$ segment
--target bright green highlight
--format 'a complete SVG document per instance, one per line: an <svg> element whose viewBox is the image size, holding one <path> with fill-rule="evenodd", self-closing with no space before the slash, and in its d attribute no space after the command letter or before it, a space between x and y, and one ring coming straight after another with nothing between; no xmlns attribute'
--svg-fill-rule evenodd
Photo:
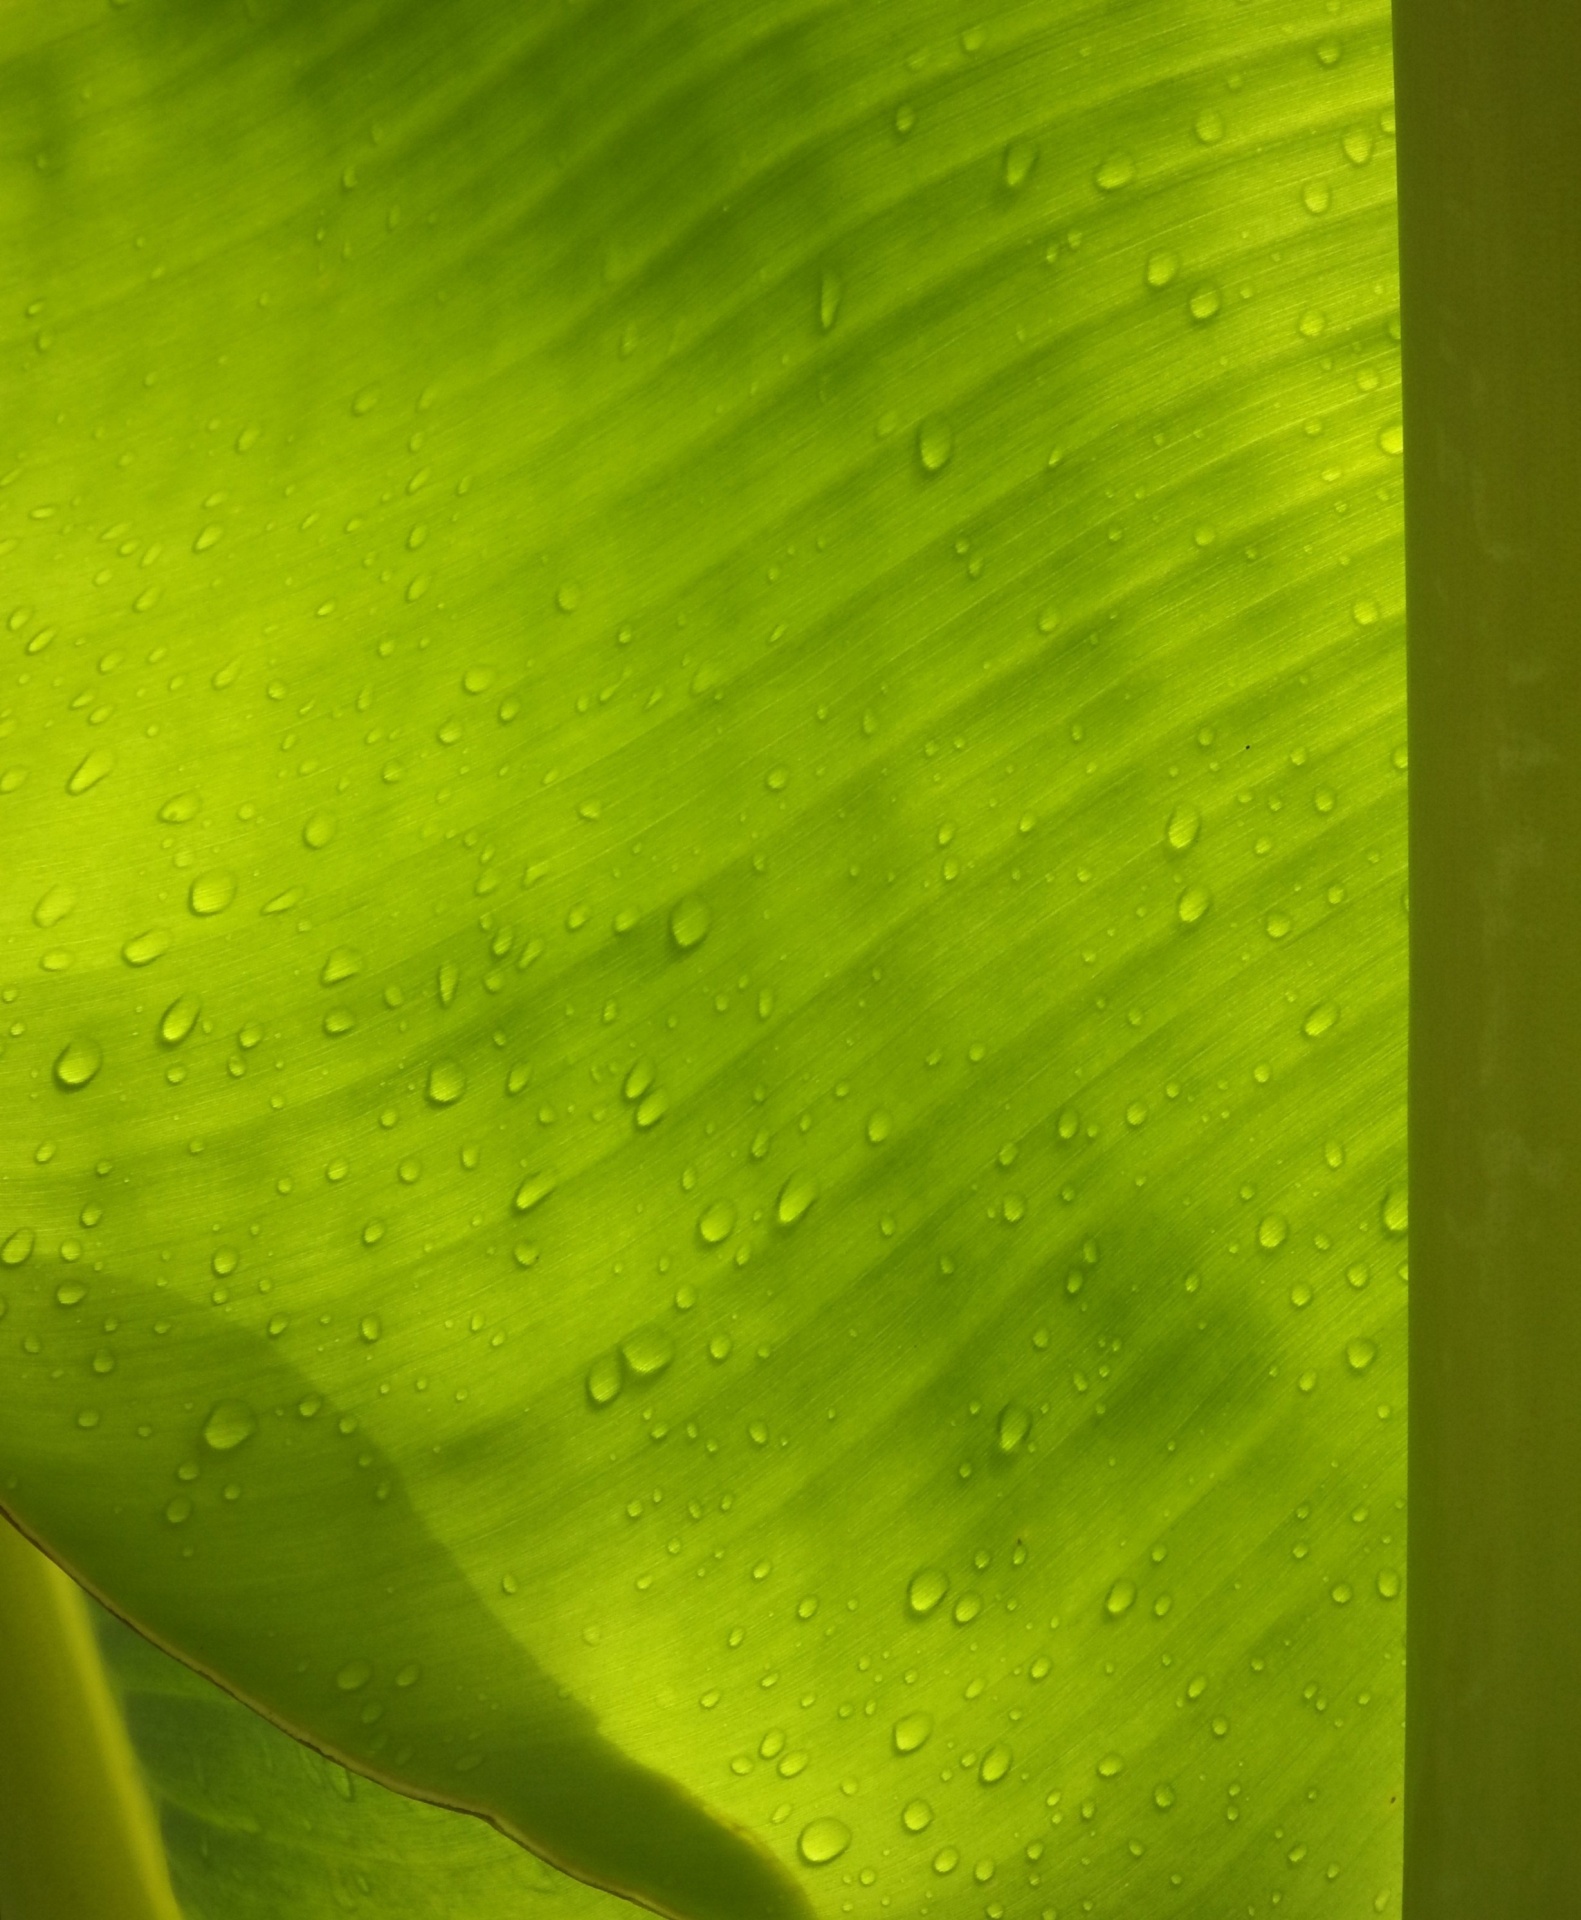
<svg viewBox="0 0 1581 1920"><path fill-rule="evenodd" d="M18 5L0 31L19 99L0 194L11 288L0 526L13 593L0 757L1 875L0 1499L120 1612L348 1768L488 1817L550 1861L679 1916L1226 1912L1272 1899L1297 1917L1385 1911L1397 1896L1404 1382L1404 748L1390 68L1384 9L1050 0L971 19L942 6L707 5L225 10L142 0L124 8Z"/></svg>

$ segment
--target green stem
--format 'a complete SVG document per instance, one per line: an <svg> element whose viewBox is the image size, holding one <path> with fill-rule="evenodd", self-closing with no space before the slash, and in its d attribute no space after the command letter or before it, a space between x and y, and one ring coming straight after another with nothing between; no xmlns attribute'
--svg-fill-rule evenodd
<svg viewBox="0 0 1581 1920"><path fill-rule="evenodd" d="M1406 1790L1406 1909L1410 1920L1493 1920L1581 1914L1581 1854L1571 1833L1581 1788L1581 1132L1581 223L1576 202L1581 175L1581 11L1572 0L1396 0L1405 408L1412 816L1411 1163L1417 1215L1411 1339L1409 1691Z"/></svg>
<svg viewBox="0 0 1581 1920"><path fill-rule="evenodd" d="M180 1920L155 1820L97 1650L85 1603L74 1583L12 1527L0 1520L0 1876L0 1913L15 1920Z"/></svg>

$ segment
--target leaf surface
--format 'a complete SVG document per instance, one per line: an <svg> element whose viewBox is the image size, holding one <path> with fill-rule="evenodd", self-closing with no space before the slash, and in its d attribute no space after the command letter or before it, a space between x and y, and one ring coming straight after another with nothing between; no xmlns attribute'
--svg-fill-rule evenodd
<svg viewBox="0 0 1581 1920"><path fill-rule="evenodd" d="M1388 14L1203 0L1039 1L968 19L946 4L253 5L16 6L3 24L6 452L0 530L14 592L0 761L4 1348L0 1499L119 1613L346 1766L495 1823L578 1876L680 1916L1230 1911L1386 1912L1397 1880L1403 1459L1404 723Z"/></svg>

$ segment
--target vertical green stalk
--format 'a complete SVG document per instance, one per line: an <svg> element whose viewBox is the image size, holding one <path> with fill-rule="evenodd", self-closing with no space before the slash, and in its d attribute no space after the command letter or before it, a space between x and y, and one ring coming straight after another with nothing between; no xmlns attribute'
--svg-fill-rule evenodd
<svg viewBox="0 0 1581 1920"><path fill-rule="evenodd" d="M1581 1913L1581 1851L1573 1842L1581 1785L1581 301L1581 11L1572 0L1396 0L1407 507L1412 891L1411 1162L1416 1204L1411 1340L1410 1593L1405 1879L1407 1920L1536 1920Z"/></svg>
<svg viewBox="0 0 1581 1920"><path fill-rule="evenodd" d="M71 1581L9 1525L0 1520L0 1912L6 1920L180 1920L154 1818L97 1650L83 1597Z"/></svg>

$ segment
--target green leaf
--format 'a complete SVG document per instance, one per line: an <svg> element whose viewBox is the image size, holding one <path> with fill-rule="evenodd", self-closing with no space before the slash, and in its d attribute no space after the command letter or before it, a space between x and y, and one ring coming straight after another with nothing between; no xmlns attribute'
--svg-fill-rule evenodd
<svg viewBox="0 0 1581 1920"><path fill-rule="evenodd" d="M0 535L14 592L1 764L1 1499L23 1527L140 1630L354 1772L491 1821L573 1875L679 1915L1224 1911L1274 1898L1292 1915L1386 1912L1397 1880L1404 1389L1404 740L1390 73L1385 7L1043 0L972 18L929 0L859 9L707 4L92 6L27 0L0 22L10 141L0 194L11 281Z"/></svg>

